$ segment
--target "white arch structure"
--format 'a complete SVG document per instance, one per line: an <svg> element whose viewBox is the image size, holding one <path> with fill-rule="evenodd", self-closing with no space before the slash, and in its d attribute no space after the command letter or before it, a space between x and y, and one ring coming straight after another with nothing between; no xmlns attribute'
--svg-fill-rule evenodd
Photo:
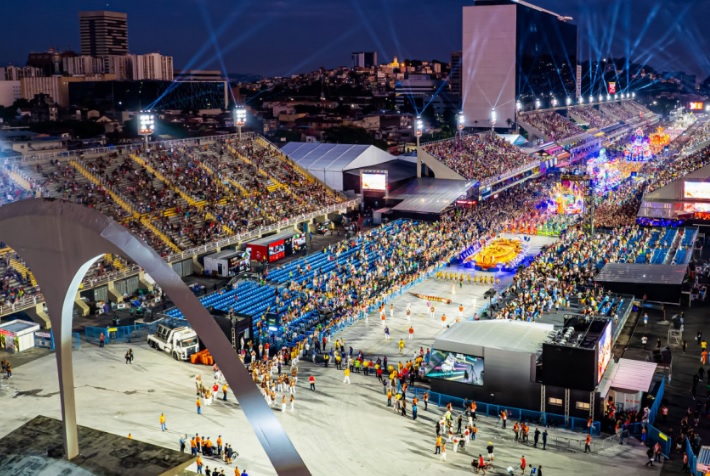
<svg viewBox="0 0 710 476"><path fill-rule="evenodd" d="M169 265L150 247L135 237L123 226L93 209L62 201L50 199L29 199L0 207L0 241L4 241L20 255L34 274L43 293L54 332L64 434L65 457L70 460L79 455L71 344L72 314L75 297L83 277L91 265L106 253L119 254L137 263L155 280L180 309L215 358L261 444L279 475L296 476L311 475L273 412L268 406L226 337L212 317Z"/></svg>

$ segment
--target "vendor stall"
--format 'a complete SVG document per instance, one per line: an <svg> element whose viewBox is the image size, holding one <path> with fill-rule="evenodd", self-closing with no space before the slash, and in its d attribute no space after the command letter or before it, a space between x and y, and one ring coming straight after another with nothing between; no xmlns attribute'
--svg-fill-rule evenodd
<svg viewBox="0 0 710 476"><path fill-rule="evenodd" d="M20 352L35 347L35 338L34 333L40 329L39 325L33 322L21 320L14 320L0 324L0 348L7 350L9 352Z"/></svg>

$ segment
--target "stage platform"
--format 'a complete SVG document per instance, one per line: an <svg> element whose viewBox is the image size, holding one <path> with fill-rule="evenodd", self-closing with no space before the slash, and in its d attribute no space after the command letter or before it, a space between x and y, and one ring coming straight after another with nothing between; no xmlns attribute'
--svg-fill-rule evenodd
<svg viewBox="0 0 710 476"><path fill-rule="evenodd" d="M422 177L415 180L389 194L388 199L403 201L392 208L393 212L398 212L408 214L440 214L460 197L465 196L467 191L472 187L472 183L461 180L453 180Z"/></svg>

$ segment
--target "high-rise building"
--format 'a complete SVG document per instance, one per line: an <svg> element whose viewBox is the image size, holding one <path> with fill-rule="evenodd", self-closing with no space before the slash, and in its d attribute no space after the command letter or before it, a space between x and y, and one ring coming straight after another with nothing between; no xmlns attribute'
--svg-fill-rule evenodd
<svg viewBox="0 0 710 476"><path fill-rule="evenodd" d="M20 67L14 66L8 66L6 67L0 67L0 81L18 81L23 78L28 77L38 77L43 76L42 71L40 68L29 66Z"/></svg>
<svg viewBox="0 0 710 476"><path fill-rule="evenodd" d="M133 70L132 67L132 55L108 55L103 57L104 65L104 70L106 73L115 75L117 80L127 80L132 79Z"/></svg>
<svg viewBox="0 0 710 476"><path fill-rule="evenodd" d="M173 69L173 57L160 55L159 53L152 53L143 55L131 55L132 61L132 80L157 80L172 81L174 76Z"/></svg>
<svg viewBox="0 0 710 476"><path fill-rule="evenodd" d="M489 127L492 116L496 117L498 127L505 127L515 120L516 103L531 104L537 99L548 105L554 96L562 105L568 96L573 97L576 91L577 41L577 27L569 22L573 18L559 15L521 0L476 0L474 6L463 7L462 96L466 126Z"/></svg>
<svg viewBox="0 0 710 476"><path fill-rule="evenodd" d="M68 57L62 58L63 72L68 75L86 75L101 74L105 72L104 59L90 56L83 56Z"/></svg>
<svg viewBox="0 0 710 476"><path fill-rule="evenodd" d="M49 76L57 74L63 74L63 60L66 58L71 58L77 56L75 52L71 51L59 51L51 48L45 52L33 52L29 53L27 61L28 66L39 68L42 72L42 76Z"/></svg>
<svg viewBox="0 0 710 476"><path fill-rule="evenodd" d="M89 56L124 55L128 53L128 42L127 13L103 11L80 12L81 54Z"/></svg>
<svg viewBox="0 0 710 476"><path fill-rule="evenodd" d="M460 97L462 90L462 67L461 63L462 57L462 52L458 51L459 52L452 52L450 56L450 66L449 81L451 93L456 95Z"/></svg>
<svg viewBox="0 0 710 476"><path fill-rule="evenodd" d="M0 82L0 106L7 107L11 106L15 101L21 98L21 85L19 80L5 80Z"/></svg>
<svg viewBox="0 0 710 476"><path fill-rule="evenodd" d="M352 60L352 68L369 68L373 67L377 65L377 52L353 52L351 56Z"/></svg>

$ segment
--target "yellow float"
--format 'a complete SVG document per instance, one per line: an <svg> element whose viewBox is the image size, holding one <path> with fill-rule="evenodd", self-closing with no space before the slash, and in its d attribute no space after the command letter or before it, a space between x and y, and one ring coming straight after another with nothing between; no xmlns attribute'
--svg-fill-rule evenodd
<svg viewBox="0 0 710 476"><path fill-rule="evenodd" d="M480 252L476 254L474 260L476 268L486 271L495 269L500 264L507 265L515 260L519 257L524 254L524 249L523 244L520 240L507 238L497 238L486 244Z"/></svg>

